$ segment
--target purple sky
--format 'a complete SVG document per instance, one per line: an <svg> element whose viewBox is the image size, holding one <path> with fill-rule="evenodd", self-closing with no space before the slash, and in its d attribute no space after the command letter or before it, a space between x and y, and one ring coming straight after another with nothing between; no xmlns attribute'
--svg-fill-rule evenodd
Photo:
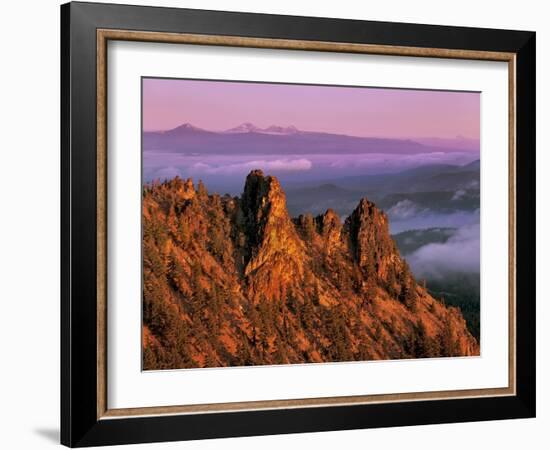
<svg viewBox="0 0 550 450"><path fill-rule="evenodd" d="M479 139L480 115L480 93L369 88L354 88L276 84L160 79L143 79L143 125L145 131L170 129L187 122L199 127L211 130L226 130L248 121L262 128L272 125L293 125L302 130L330 132L360 136L407 138L433 137L442 138L454 138L458 136Z"/></svg>

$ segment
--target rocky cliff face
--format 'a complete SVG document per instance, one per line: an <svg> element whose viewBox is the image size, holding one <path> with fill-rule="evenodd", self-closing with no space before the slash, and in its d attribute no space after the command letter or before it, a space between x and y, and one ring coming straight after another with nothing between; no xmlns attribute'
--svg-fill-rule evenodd
<svg viewBox="0 0 550 450"><path fill-rule="evenodd" d="M390 236L387 216L370 201L363 199L343 224L333 210L316 217L304 215L292 220L287 211L285 194L276 178L255 170L249 174L241 198L209 194L201 182L196 191L191 180L176 179L146 187L143 196L143 270L144 274L143 327L144 369L151 369L362 360L479 355L479 345L468 331L460 311L433 298L414 279Z"/></svg>
<svg viewBox="0 0 550 450"><path fill-rule="evenodd" d="M255 302L261 301L261 296L280 299L283 291L289 287L296 286L303 277L304 273L304 262L302 256L304 252L304 242L300 240L287 212L285 195L277 179L273 177L264 177L262 171L253 171L248 175L240 205L244 213L246 230L248 239L248 251L250 255L244 271L246 288L249 299Z"/></svg>

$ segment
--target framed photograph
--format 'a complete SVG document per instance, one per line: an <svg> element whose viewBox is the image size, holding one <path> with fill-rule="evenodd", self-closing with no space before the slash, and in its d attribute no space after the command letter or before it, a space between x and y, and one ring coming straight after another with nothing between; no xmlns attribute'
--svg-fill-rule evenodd
<svg viewBox="0 0 550 450"><path fill-rule="evenodd" d="M61 441L71 447L535 417L535 33L531 32L70 2L61 7L62 100L62 194Z"/></svg>

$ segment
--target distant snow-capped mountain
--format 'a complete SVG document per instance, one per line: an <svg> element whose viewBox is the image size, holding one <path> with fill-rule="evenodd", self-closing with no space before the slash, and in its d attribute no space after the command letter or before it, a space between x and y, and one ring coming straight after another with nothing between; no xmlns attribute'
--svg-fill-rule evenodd
<svg viewBox="0 0 550 450"><path fill-rule="evenodd" d="M261 131L261 129L249 122L245 122L233 128L231 128L225 131L225 133L248 133Z"/></svg>
<svg viewBox="0 0 550 450"><path fill-rule="evenodd" d="M273 125L271 125L271 126L263 130L264 133L275 134L295 134L301 132L296 127L292 125L285 127Z"/></svg>
<svg viewBox="0 0 550 450"><path fill-rule="evenodd" d="M459 147L432 145L406 139L353 136L322 131L302 131L291 125L287 126L273 125L262 129L248 121L238 126L224 131L213 131L197 127L189 123L185 123L173 129L164 131L144 131L143 136L144 150L162 150L168 152L214 154L278 154L282 155L295 154L360 154L371 153L412 154L442 152L465 151Z"/></svg>

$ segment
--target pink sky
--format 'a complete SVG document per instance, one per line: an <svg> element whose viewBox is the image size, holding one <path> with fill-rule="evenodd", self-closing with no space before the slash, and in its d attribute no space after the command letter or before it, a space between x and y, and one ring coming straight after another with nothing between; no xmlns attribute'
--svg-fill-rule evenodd
<svg viewBox="0 0 550 450"><path fill-rule="evenodd" d="M349 87L315 86L238 82L159 79L143 79L143 127L145 131L172 129L185 122L210 130L226 130L248 121L262 128L272 125L293 125L302 130L330 132L359 136L371 136L392 138L416 138L425 137L454 138L458 136L479 139L480 127L480 93Z"/></svg>

